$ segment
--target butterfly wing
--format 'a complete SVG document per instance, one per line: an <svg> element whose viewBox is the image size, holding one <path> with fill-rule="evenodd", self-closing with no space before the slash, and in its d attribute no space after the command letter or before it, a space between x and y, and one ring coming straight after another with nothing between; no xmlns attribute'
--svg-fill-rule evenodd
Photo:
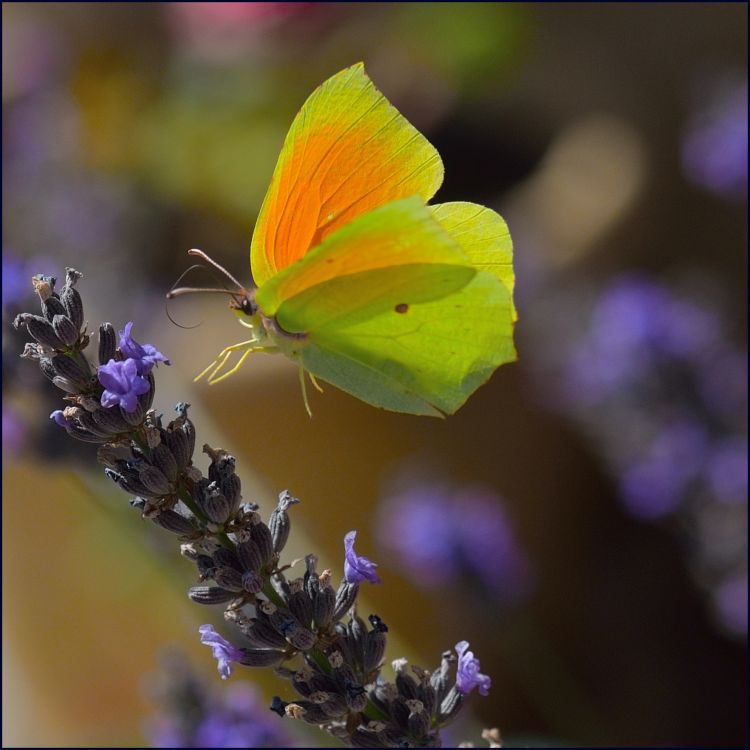
<svg viewBox="0 0 750 750"><path fill-rule="evenodd" d="M499 214L483 206L467 202L450 202L430 207L435 217L441 225L461 247L476 268L496 276L508 290L512 301L514 288L513 249L511 237L506 223ZM513 308L513 322L518 318L514 307Z"/></svg>
<svg viewBox="0 0 750 750"><path fill-rule="evenodd" d="M392 203L357 219L259 290L256 298L265 315L275 315L283 330L307 333L304 344L287 353L314 374L370 404L395 411L436 416L454 412L478 386L485 382L498 365L515 357L512 339L512 303L509 289L491 272L475 270L467 256L417 197Z"/></svg>
<svg viewBox="0 0 750 750"><path fill-rule="evenodd" d="M260 287L339 229L374 208L407 196L418 195L425 202L432 197L442 182L443 166L438 152L388 101L375 87L360 63L338 73L318 87L308 99L296 117L287 136L257 222L251 245L251 267L256 285Z"/></svg>

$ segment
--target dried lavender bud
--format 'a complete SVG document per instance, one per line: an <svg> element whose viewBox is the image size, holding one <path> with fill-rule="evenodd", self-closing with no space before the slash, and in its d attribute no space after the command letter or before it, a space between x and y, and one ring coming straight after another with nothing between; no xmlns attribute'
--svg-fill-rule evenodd
<svg viewBox="0 0 750 750"><path fill-rule="evenodd" d="M51 323L56 315L66 315L66 310L63 304L59 298L50 295L49 297L41 300L41 305L42 313L47 320Z"/></svg>
<svg viewBox="0 0 750 750"><path fill-rule="evenodd" d="M333 620L338 622L351 608L356 600L358 592L359 584L354 583L350 583L343 579L336 593L335 610L334 608Z"/></svg>
<svg viewBox="0 0 750 750"><path fill-rule="evenodd" d="M175 423L171 423L162 435L163 442L169 449L173 456L179 472L189 464L192 457L188 437L180 426L172 428Z"/></svg>
<svg viewBox="0 0 750 750"><path fill-rule="evenodd" d="M410 711L408 722L409 730L412 735L418 738L423 737L428 731L430 727L431 716L425 711L424 706L421 701L417 699L407 700L406 704Z"/></svg>
<svg viewBox="0 0 750 750"><path fill-rule="evenodd" d="M52 326L56 334L63 343L68 346L72 346L77 342L79 335L79 331L70 319L65 314L59 314L54 316L52 322Z"/></svg>
<svg viewBox="0 0 750 750"><path fill-rule="evenodd" d="M24 345L24 349L20 356L21 358L35 360L39 360L43 356L44 352L38 343L32 342L28 342Z"/></svg>
<svg viewBox="0 0 750 750"><path fill-rule="evenodd" d="M266 621L256 619L248 630L243 630L244 634L253 645L260 647L273 647L280 648L288 646L285 638Z"/></svg>
<svg viewBox="0 0 750 750"><path fill-rule="evenodd" d="M240 649L243 655L238 661L245 666L258 667L270 667L278 665L284 659L285 655L285 651L266 649L251 649L244 648Z"/></svg>
<svg viewBox="0 0 750 750"><path fill-rule="evenodd" d="M42 301L51 296L59 299L59 295L54 292L54 287L56 283L56 278L51 276L41 274L37 274L32 277L32 283L34 290L38 295Z"/></svg>
<svg viewBox="0 0 750 750"><path fill-rule="evenodd" d="M103 441L111 439L111 433L96 422L93 415L90 412L80 409L77 418L78 423L85 429L91 433L101 437Z"/></svg>
<svg viewBox="0 0 750 750"><path fill-rule="evenodd" d="M345 696L348 707L353 711L362 711L366 708L368 701L368 696L364 687L353 680L347 680L345 684Z"/></svg>
<svg viewBox="0 0 750 750"><path fill-rule="evenodd" d="M296 648L303 651L307 651L314 647L318 640L316 634L307 628L300 625L296 622L292 622L291 626L286 631L285 636L290 643Z"/></svg>
<svg viewBox="0 0 750 750"><path fill-rule="evenodd" d="M132 431L132 427L122 416L118 409L110 409L100 408L92 413L93 419L101 428L106 430L111 434L115 434Z"/></svg>
<svg viewBox="0 0 750 750"><path fill-rule="evenodd" d="M177 463L172 453L165 444L160 444L152 449L150 459L152 464L161 471L166 478L168 482L172 483L176 482L179 473Z"/></svg>
<svg viewBox="0 0 750 750"><path fill-rule="evenodd" d="M315 627L321 629L327 629L333 621L336 599L336 594L333 588L328 584L319 589L315 597L313 604L313 616Z"/></svg>
<svg viewBox="0 0 750 750"><path fill-rule="evenodd" d="M52 379L53 384L57 387L69 394L74 395L79 392L79 388L72 382L67 378L57 375Z"/></svg>
<svg viewBox="0 0 750 750"><path fill-rule="evenodd" d="M99 401L89 396L81 395L78 399L78 404L88 412L92 414L97 411L101 408Z"/></svg>
<svg viewBox="0 0 750 750"><path fill-rule="evenodd" d="M445 723L451 719L456 715L462 706L464 697L455 685L450 688L448 693L442 701L440 705L438 716L439 723Z"/></svg>
<svg viewBox="0 0 750 750"><path fill-rule="evenodd" d="M51 358L46 356L42 356L39 360L39 366L41 371L48 379L53 381L58 374L54 366Z"/></svg>
<svg viewBox="0 0 750 750"><path fill-rule="evenodd" d="M220 604L228 602L235 598L236 593L218 587L202 586L194 586L189 589L188 596L197 603L207 605Z"/></svg>
<svg viewBox="0 0 750 750"><path fill-rule="evenodd" d="M243 585L242 574L234 568L228 567L217 567L214 572L213 577L217 584L223 588L236 592L243 591Z"/></svg>
<svg viewBox="0 0 750 750"><path fill-rule="evenodd" d="M84 321L82 300L79 293L74 287L78 279L82 277L82 274L71 268L66 268L66 282L61 293L61 300L70 319L79 331Z"/></svg>
<svg viewBox="0 0 750 750"><path fill-rule="evenodd" d="M171 493L171 487L165 475L156 467L145 464L139 470L139 479L141 482L153 496L162 496Z"/></svg>
<svg viewBox="0 0 750 750"><path fill-rule="evenodd" d="M305 627L309 627L313 619L313 604L306 592L302 590L294 591L289 597L288 604L290 610L300 624Z"/></svg>
<svg viewBox="0 0 750 750"><path fill-rule="evenodd" d="M65 348L63 343L57 335L51 323L42 317L26 313L20 313L14 320L13 325L16 330L25 325L29 334L40 344L55 350L62 350Z"/></svg>
<svg viewBox="0 0 750 750"><path fill-rule="evenodd" d="M438 700L442 701L447 694L451 686L450 673L452 664L456 661L456 656L452 651L448 650L441 654L441 664L439 668L433 672L430 678L430 684L436 692Z"/></svg>
<svg viewBox="0 0 750 750"><path fill-rule="evenodd" d="M350 739L352 747L367 748L385 748L391 746L378 737L377 733L366 731L362 728L358 728L350 735Z"/></svg>
<svg viewBox="0 0 750 750"><path fill-rule="evenodd" d="M149 491L140 481L137 471L122 466L123 462L118 460L119 472L105 467L104 473L126 492L132 494L142 496L148 498L159 497ZM101 438L95 437L96 442L101 442Z"/></svg>
<svg viewBox="0 0 750 750"><path fill-rule="evenodd" d="M225 547L219 547L213 552L212 557L214 562L217 566L230 567L234 568L236 571L241 572L241 564L236 554Z"/></svg>
<svg viewBox="0 0 750 750"><path fill-rule="evenodd" d="M267 564L273 558L273 545L271 533L267 526L261 521L251 527L250 532L252 541L257 545L263 561L263 565Z"/></svg>
<svg viewBox="0 0 750 750"><path fill-rule="evenodd" d="M417 684L413 678L403 669L397 671L395 679L395 683L400 695L407 700L412 700L417 698Z"/></svg>
<svg viewBox="0 0 750 750"><path fill-rule="evenodd" d="M367 675L374 670L379 669L384 657L385 649L387 641L386 631L378 629L373 629L367 633L362 663L363 673Z"/></svg>
<svg viewBox="0 0 750 750"><path fill-rule="evenodd" d="M197 528L190 519L175 511L166 509L154 516L152 520L160 526L173 533L183 536L190 536L196 532Z"/></svg>
<svg viewBox="0 0 750 750"><path fill-rule="evenodd" d="M229 504L224 496L220 491L217 482L211 482L206 489L202 507L207 517L216 524L224 524L229 518L231 509Z"/></svg>
<svg viewBox="0 0 750 750"><path fill-rule="evenodd" d="M100 365L105 365L115 357L117 342L115 331L111 323L106 322L99 326L99 336L98 359Z"/></svg>
<svg viewBox="0 0 750 750"><path fill-rule="evenodd" d="M244 590L251 594L257 594L262 590L264 582L262 577L253 571L247 571L242 574L242 586Z"/></svg>
<svg viewBox="0 0 750 750"><path fill-rule="evenodd" d="M77 386L79 391L86 389L90 384L92 377L91 372L83 368L79 362L63 354L57 354L52 359L52 365L57 375L64 377L69 381Z"/></svg>
<svg viewBox="0 0 750 750"><path fill-rule="evenodd" d="M280 553L283 549L287 542L290 530L290 523L287 511L291 505L299 503L299 499L291 495L288 490L284 490L279 496L277 506L271 514L268 525L271 532L273 543L273 548L275 552Z"/></svg>
<svg viewBox="0 0 750 750"><path fill-rule="evenodd" d="M119 406L110 408L117 408L121 416L127 423L133 427L139 427L144 421L147 409L144 409L140 401L140 396L139 401L135 408L131 413Z"/></svg>
<svg viewBox="0 0 750 750"><path fill-rule="evenodd" d="M198 554L194 560L198 569L199 579L202 581L212 578L215 570L215 566L211 557L207 555Z"/></svg>
<svg viewBox="0 0 750 750"><path fill-rule="evenodd" d="M316 570L317 560L317 556L310 554L305 557L306 569L304 576L304 588L311 600L314 601L320 588L319 578Z"/></svg>
<svg viewBox="0 0 750 750"><path fill-rule="evenodd" d="M251 540L237 544L237 554L244 570L258 572L263 565L263 557L257 544Z"/></svg>

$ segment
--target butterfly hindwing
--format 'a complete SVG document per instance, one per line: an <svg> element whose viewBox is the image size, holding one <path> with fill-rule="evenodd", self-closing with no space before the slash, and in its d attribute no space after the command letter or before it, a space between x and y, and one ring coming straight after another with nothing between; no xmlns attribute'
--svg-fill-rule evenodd
<svg viewBox="0 0 750 750"><path fill-rule="evenodd" d="M280 326L287 331L305 333L305 342L289 354L313 374L371 404L396 411L437 416L454 412L500 363L513 359L511 293L495 274L475 269L458 243L419 199L407 199L383 207L355 220L259 291L257 301L268 315L272 309ZM464 220L464 233L471 231L472 218ZM331 257L340 265L329 273Z"/></svg>

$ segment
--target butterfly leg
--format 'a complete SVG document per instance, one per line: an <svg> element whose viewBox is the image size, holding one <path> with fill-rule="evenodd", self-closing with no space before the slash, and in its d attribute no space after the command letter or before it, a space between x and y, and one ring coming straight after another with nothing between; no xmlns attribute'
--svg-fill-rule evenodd
<svg viewBox="0 0 750 750"><path fill-rule="evenodd" d="M318 392L323 393L324 391L315 377L312 373L308 371L308 376L313 385L316 389Z"/></svg>
<svg viewBox="0 0 750 750"><path fill-rule="evenodd" d="M237 372L250 354L254 352L259 352L274 353L279 351L277 346L248 346L240 357L236 365L219 377L214 377L220 368L216 368L210 377L208 381L210 385L215 384ZM235 350L241 348L241 345L234 345L236 346L229 349ZM225 357L220 366L224 364L231 351Z"/></svg>
<svg viewBox="0 0 750 750"><path fill-rule="evenodd" d="M299 371L299 376L300 384L302 392L304 405L309 417L312 418L312 413L307 396L305 376L305 372L304 368L300 364Z"/></svg>
<svg viewBox="0 0 750 750"><path fill-rule="evenodd" d="M232 352L238 349L246 347L256 343L255 338L232 346L227 347L221 351L213 361L198 375L194 378L194 382L196 382L205 376L213 368L212 374L209 379L221 369Z"/></svg>

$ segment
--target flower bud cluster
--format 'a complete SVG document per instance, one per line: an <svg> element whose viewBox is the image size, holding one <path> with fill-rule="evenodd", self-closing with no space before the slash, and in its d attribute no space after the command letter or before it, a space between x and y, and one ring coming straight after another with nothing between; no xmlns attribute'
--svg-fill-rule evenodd
<svg viewBox="0 0 750 750"><path fill-rule="evenodd" d="M207 476L193 464L196 435L185 403L176 404L177 417L167 424L151 408L155 389L153 369L159 362L170 363L153 345L136 343L131 336L132 323L120 332L119 345L111 324L99 326L98 366L92 366L83 354L90 341L83 325L83 302L74 286L81 274L68 268L65 287L57 295L54 277L35 276L34 283L42 304L42 315L20 314L15 327L25 326L33 340L21 355L36 360L42 370L64 394L65 407L50 416L74 438L99 444L97 456L108 477L133 497L130 504L145 517L180 538L182 555L197 565L198 583L187 592L194 603L223 606L225 620L233 624L243 645L234 645L206 624L200 628L202 642L211 647L223 678L231 676L233 664L271 668L288 681L301 698L290 703L275 697L271 710L320 727L352 747L439 747L439 730L457 715L465 694L478 685L484 695L491 684L464 641L457 646L458 658L446 651L440 667L433 673L395 661L396 680L389 684L381 675L388 629L378 615L369 615L369 626L357 613L357 598L361 582L380 583L375 563L354 552L355 530L344 537L343 579L334 587L330 570L317 571L317 556L307 555L302 574L291 579L285 574L297 564L281 565L280 558L291 532L289 509L300 501L285 490L265 523L256 504L243 502L235 458L223 449L202 446L209 460Z"/></svg>

